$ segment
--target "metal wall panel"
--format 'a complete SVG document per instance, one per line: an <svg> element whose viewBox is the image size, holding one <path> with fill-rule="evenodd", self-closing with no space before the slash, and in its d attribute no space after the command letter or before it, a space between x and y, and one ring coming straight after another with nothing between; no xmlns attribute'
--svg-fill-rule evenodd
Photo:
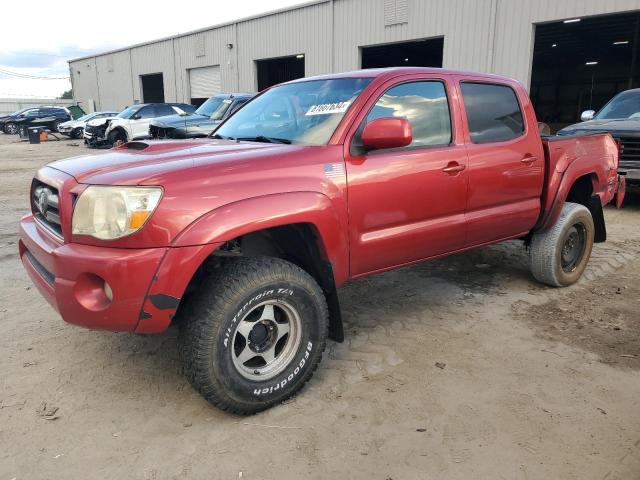
<svg viewBox="0 0 640 480"><path fill-rule="evenodd" d="M480 1L474 0L408 0L408 22L385 26L385 0L336 0L334 4L334 43L336 47L334 54L334 71L342 71L360 68L360 47L411 40L444 36L443 67L462 68L476 70L485 70L487 63L487 52L490 36L487 26L491 17L493 0Z"/></svg>
<svg viewBox="0 0 640 480"><path fill-rule="evenodd" d="M255 60L305 54L305 75L308 76L331 72L331 2L326 2L262 17L237 24L239 79L239 89L249 91L256 91L257 87Z"/></svg>
<svg viewBox="0 0 640 480"><path fill-rule="evenodd" d="M257 87L255 60L305 54L305 75L352 70L360 67L360 47L444 36L443 67L499 73L513 77L529 86L535 24L574 17L640 10L640 0L347 0L327 0L147 44L136 46L117 52L70 62L76 100L96 99L97 108L121 108L141 97L139 75L163 72L166 101L189 101L188 69L220 64L221 89L225 92L255 91ZM389 9L400 4L402 12L406 3L407 22L389 25ZM130 55L129 67L125 64Z"/></svg>
<svg viewBox="0 0 640 480"><path fill-rule="evenodd" d="M134 102L130 52L127 50L106 55L96 57L96 65L98 77L98 90L100 94L96 107L102 110L120 110Z"/></svg>
<svg viewBox="0 0 640 480"><path fill-rule="evenodd" d="M175 56L175 67L177 94L178 101L189 102L190 98L188 73L189 69L215 65L220 65L221 90L225 92L233 92L237 90L237 76L236 55L237 49L235 37L235 25L227 26L190 35L179 37L174 40ZM204 54L199 56L201 47L200 42L204 45Z"/></svg>
<svg viewBox="0 0 640 480"><path fill-rule="evenodd" d="M137 47L131 49L131 68L133 80L133 100L142 102L141 83L140 76L148 74L163 73L164 97L166 102L173 102L177 101L177 86L175 72L175 64L173 46L174 40L171 39Z"/></svg>

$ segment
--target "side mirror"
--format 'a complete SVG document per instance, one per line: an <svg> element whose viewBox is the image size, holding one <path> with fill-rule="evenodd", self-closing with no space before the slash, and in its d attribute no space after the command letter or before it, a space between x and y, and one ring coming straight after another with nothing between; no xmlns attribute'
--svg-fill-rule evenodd
<svg viewBox="0 0 640 480"><path fill-rule="evenodd" d="M134 120L138 120L142 118L140 114L137 114L133 116L132 119Z"/></svg>
<svg viewBox="0 0 640 480"><path fill-rule="evenodd" d="M594 117L596 112L593 110L587 110L581 113L581 121L585 122L588 121L592 120Z"/></svg>
<svg viewBox="0 0 640 480"><path fill-rule="evenodd" d="M411 125L408 120L401 118L379 118L368 123L365 127L362 134L362 143L365 148L369 150L398 148L410 145L413 139Z"/></svg>

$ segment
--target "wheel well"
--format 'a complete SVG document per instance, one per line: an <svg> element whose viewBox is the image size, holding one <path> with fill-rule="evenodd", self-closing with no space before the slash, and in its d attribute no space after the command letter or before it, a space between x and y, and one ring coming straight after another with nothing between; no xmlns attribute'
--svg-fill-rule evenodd
<svg viewBox="0 0 640 480"><path fill-rule="evenodd" d="M238 237L223 244L207 259L199 270L200 274L218 266L229 257L248 256L268 256L284 259L300 267L312 276L318 283L324 292L329 310L329 337L336 341L343 342L344 336L341 315L332 266L326 253L320 234L312 224L300 223L270 228L249 233ZM197 289L199 273L192 279L190 287Z"/></svg>
<svg viewBox="0 0 640 480"><path fill-rule="evenodd" d="M567 196L566 201L583 205L590 210L594 222L595 232L594 242L602 242L606 241L606 228L602 206L599 195L594 195L594 177L592 173L578 178L572 186Z"/></svg>

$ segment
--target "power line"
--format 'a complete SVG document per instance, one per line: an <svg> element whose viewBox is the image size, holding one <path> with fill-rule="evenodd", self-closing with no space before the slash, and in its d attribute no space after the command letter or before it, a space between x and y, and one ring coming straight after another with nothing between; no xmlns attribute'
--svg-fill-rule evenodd
<svg viewBox="0 0 640 480"><path fill-rule="evenodd" d="M45 80L67 80L71 77L68 76L62 77L50 77L33 75L16 72L8 71L9 70L0 69L0 74L11 76L24 79Z"/></svg>

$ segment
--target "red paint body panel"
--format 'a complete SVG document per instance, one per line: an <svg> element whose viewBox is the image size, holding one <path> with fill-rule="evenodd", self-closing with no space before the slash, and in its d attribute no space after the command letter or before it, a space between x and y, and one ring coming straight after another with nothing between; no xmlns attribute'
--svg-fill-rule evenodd
<svg viewBox="0 0 640 480"><path fill-rule="evenodd" d="M317 78L372 77L372 81L354 101L325 146L286 145L210 139L135 143L110 150L104 154L57 161L40 170L35 177L59 190L63 239L53 235L29 214L20 222L20 258L38 288L66 321L91 328L146 333L160 332L168 327L189 282L203 261L223 243L250 232L283 225L305 223L317 232L321 256L332 265L337 286L353 278L523 235L553 225L571 186L579 176L589 175L603 204L610 202L623 186L617 175L618 152L611 137L604 135L541 141L533 108L522 86L512 80L497 76L438 69L400 68L345 73ZM438 80L444 84L449 102L452 132L451 144L435 147L384 149L367 152L351 151L352 141L371 107L389 87L416 80ZM163 196L155 212L145 226L133 235L110 242L70 233L75 198L89 185L155 185L163 187ZM515 92L525 115L526 131L521 137L502 143L475 145L470 140L459 82L467 80L509 85ZM106 280L113 290L113 300L108 300L103 287Z"/></svg>

